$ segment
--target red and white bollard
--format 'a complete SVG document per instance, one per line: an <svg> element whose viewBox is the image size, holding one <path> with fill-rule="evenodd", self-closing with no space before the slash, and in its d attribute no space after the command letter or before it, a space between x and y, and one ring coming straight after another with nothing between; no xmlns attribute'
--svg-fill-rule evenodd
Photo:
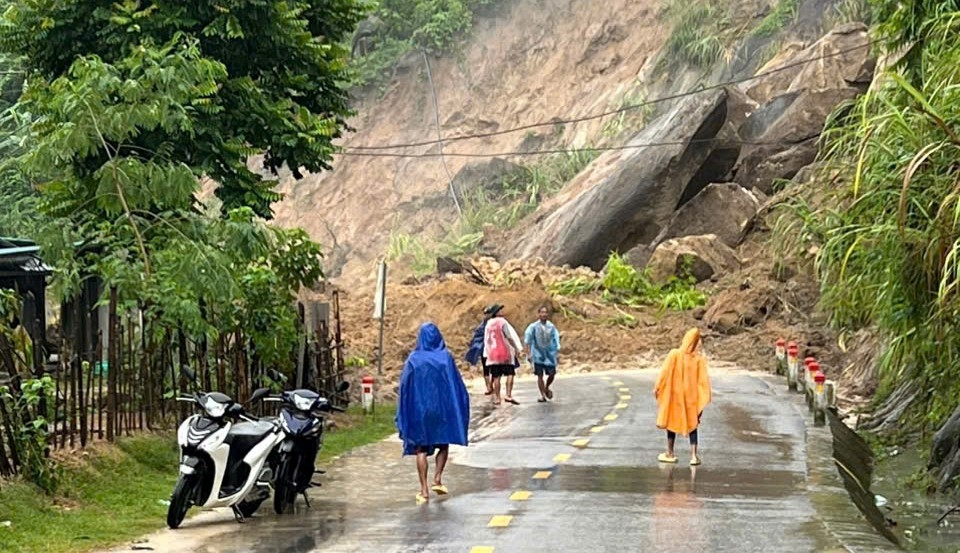
<svg viewBox="0 0 960 553"><path fill-rule="evenodd" d="M786 372L786 352L785 341L783 338L779 338L776 342L775 347L775 374L780 375L784 375Z"/></svg>
<svg viewBox="0 0 960 553"><path fill-rule="evenodd" d="M799 371L799 359L798 361L799 350L797 344L793 342L790 342L786 349L787 355L787 373L788 389L791 391L797 391L800 376Z"/></svg>
<svg viewBox="0 0 960 553"><path fill-rule="evenodd" d="M826 375L819 371L814 377L815 388L814 417L814 426L824 426L826 423L826 413L827 403L825 389Z"/></svg>
<svg viewBox="0 0 960 553"><path fill-rule="evenodd" d="M369 413L372 412L374 405L374 394L373 390L374 384L374 378L368 375L361 378L362 390L362 405L365 413Z"/></svg>
<svg viewBox="0 0 960 553"><path fill-rule="evenodd" d="M812 412L815 408L815 399L816 395L815 384L815 376L820 373L820 368L819 364L815 359L808 364L807 369L806 383L807 387L807 398L808 406Z"/></svg>

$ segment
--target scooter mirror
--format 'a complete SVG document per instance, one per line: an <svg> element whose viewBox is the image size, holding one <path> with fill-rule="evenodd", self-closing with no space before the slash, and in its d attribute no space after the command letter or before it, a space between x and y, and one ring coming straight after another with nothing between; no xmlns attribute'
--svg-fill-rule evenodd
<svg viewBox="0 0 960 553"><path fill-rule="evenodd" d="M239 404L233 403L228 409L228 413L233 416L238 416L243 414L243 407Z"/></svg>
<svg viewBox="0 0 960 553"><path fill-rule="evenodd" d="M192 382L196 381L197 377L196 372L190 367L186 365L182 365L180 371L182 376Z"/></svg>
<svg viewBox="0 0 960 553"><path fill-rule="evenodd" d="M344 392L350 387L350 383L346 381L342 381L338 386L337 388L337 392Z"/></svg>
<svg viewBox="0 0 960 553"><path fill-rule="evenodd" d="M264 388L259 388L254 391L249 398L248 403L252 403L265 397L270 394L270 389L263 387Z"/></svg>

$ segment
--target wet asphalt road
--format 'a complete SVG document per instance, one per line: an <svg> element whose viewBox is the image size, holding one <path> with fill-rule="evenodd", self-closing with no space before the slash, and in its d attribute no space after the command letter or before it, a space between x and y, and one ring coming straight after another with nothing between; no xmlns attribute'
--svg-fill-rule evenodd
<svg viewBox="0 0 960 553"><path fill-rule="evenodd" d="M161 532L138 546L153 550L203 553L412 552L456 553L667 551L706 552L841 551L810 499L804 419L795 402L786 401L762 381L744 374L713 375L714 401L705 411L700 433L703 466L690 467L687 441L678 439L679 465L661 465L655 460L666 439L654 426L653 372L633 372L559 378L554 403L537 404L534 381L519 382L515 395L522 406L492 409L482 396L473 396L472 446L454 449L444 480L452 493L419 507L413 502L418 486L412 458L401 459L399 442L389 440L366 448L335 463L323 478L324 487L311 491L312 507L308 510L299 499L297 512L278 518L266 504L255 518L238 526L227 512L209 513L187 520L181 530Z"/></svg>

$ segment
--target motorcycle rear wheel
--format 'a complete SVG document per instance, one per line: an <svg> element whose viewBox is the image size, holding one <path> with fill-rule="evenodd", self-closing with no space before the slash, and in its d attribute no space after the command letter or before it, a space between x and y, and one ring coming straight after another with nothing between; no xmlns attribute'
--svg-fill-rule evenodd
<svg viewBox="0 0 960 553"><path fill-rule="evenodd" d="M173 491L167 513L167 524L169 528L174 529L178 528L184 519L189 509L196 494L199 483L199 478L195 475L180 475Z"/></svg>

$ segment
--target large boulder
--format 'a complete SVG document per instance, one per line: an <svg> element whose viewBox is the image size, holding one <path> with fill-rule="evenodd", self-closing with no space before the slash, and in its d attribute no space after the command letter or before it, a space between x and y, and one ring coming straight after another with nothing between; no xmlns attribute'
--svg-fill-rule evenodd
<svg viewBox="0 0 960 553"><path fill-rule="evenodd" d="M849 86L860 88L870 85L876 68L876 58L872 56L868 28L862 23L849 23L837 27L811 46L801 49L795 44L788 44L783 52L758 70L756 74L765 76L745 82L743 89L748 96L760 104L765 104L775 97L788 92L809 89L835 88Z"/></svg>
<svg viewBox="0 0 960 553"><path fill-rule="evenodd" d="M453 177L454 189L464 196L469 196L473 190L481 189L486 190L497 190L501 188L504 179L523 170L524 167L501 158L493 158L485 161L467 164Z"/></svg>
<svg viewBox="0 0 960 553"><path fill-rule="evenodd" d="M792 58L780 60L778 66L762 68L760 73L769 73L747 89L747 94L764 104L753 112L739 129L739 135L748 144L743 149L735 171L735 181L745 188L755 188L767 194L772 193L772 183L778 179L791 179L801 168L815 161L818 139L828 118L841 104L855 98L867 89L877 64L869 49L870 40L866 29L861 23L841 26Z"/></svg>
<svg viewBox="0 0 960 553"><path fill-rule="evenodd" d="M651 279L657 283L665 283L672 277L693 277L698 283L740 268L740 262L732 248L723 243L717 235L710 235L690 236L669 240L657 246L647 265Z"/></svg>
<svg viewBox="0 0 960 553"><path fill-rule="evenodd" d="M509 248L506 257L525 258L540 257L554 265L588 266L597 270L603 266L610 251L627 251L639 244L649 244L660 232L680 204L693 197L710 183L723 180L739 156L740 147L736 130L745 115L749 101L740 93L717 89L683 98L665 114L654 121L630 141L628 148L603 155L568 186L580 192L550 213L542 212L533 217L537 223L519 234Z"/></svg>
<svg viewBox="0 0 960 553"><path fill-rule="evenodd" d="M818 151L818 141L816 137L793 145L782 151L777 148L756 148L744 157L737 175L736 179L744 188L757 189L769 195L773 190L774 183L778 180L792 180L800 171L814 162Z"/></svg>
<svg viewBox="0 0 960 553"><path fill-rule="evenodd" d="M744 228L756 214L760 206L758 198L752 193L735 183L714 183L709 185L678 210L654 241L654 246L673 238L713 234L729 247L735 247L739 245Z"/></svg>

